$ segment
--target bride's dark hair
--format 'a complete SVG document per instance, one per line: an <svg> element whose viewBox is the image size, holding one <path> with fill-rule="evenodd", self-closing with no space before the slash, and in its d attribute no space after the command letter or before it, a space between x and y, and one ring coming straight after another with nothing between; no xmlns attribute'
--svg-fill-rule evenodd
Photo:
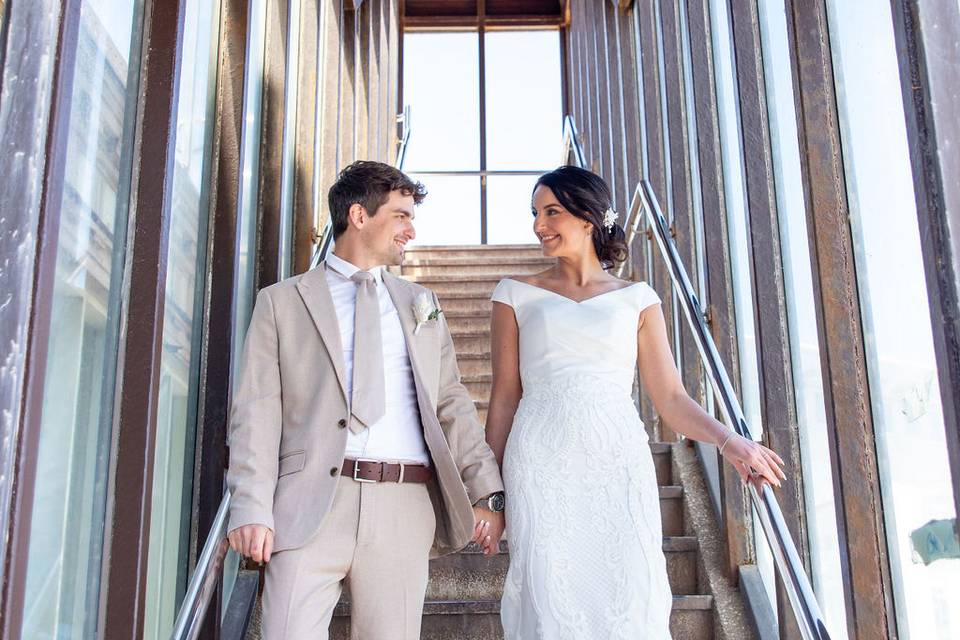
<svg viewBox="0 0 960 640"><path fill-rule="evenodd" d="M608 269L625 260L628 254L625 232L619 222L615 222L611 230L607 230L603 225L604 213L611 208L613 203L611 192L606 182L599 176L587 170L567 164L540 176L535 185L533 191L541 185L550 189L561 205L573 215L594 225L593 242L596 253L604 268Z"/></svg>

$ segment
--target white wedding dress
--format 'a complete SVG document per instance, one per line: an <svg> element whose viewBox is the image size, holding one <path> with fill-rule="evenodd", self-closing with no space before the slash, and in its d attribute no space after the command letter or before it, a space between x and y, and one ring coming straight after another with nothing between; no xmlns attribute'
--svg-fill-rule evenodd
<svg viewBox="0 0 960 640"><path fill-rule="evenodd" d="M491 299L512 306L519 326L519 363L523 392L507 443L503 462L510 561L500 610L506 640L668 640L672 599L663 552L658 488L647 436L632 399L639 313L660 299L646 283L638 283L579 302L556 293L508 278L499 283Z"/></svg>

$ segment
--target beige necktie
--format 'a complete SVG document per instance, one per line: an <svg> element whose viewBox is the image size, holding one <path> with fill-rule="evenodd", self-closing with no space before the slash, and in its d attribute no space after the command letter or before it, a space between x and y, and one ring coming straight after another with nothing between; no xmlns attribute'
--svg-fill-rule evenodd
<svg viewBox="0 0 960 640"><path fill-rule="evenodd" d="M351 410L352 418L350 427L354 434L373 424L385 414L385 387L382 354L382 341L380 321L380 312L376 280L370 272L361 270L356 272L351 278L358 286L355 309L353 367L353 377Z"/></svg>

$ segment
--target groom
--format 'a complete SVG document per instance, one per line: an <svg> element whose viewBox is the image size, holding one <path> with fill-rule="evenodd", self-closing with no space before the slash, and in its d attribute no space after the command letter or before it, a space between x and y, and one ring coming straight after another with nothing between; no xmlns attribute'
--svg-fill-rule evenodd
<svg viewBox="0 0 960 640"><path fill-rule="evenodd" d="M389 165L361 160L344 169L328 193L336 249L319 267L259 291L245 343L242 370L234 394L229 434L230 458L227 482L233 497L228 528L231 547L258 562L267 562L263 600L263 638L325 638L344 579L350 588L352 637L356 640L418 639L430 557L459 550L472 540L494 553L503 527L502 480L469 394L461 384L451 337L433 292L391 275L383 266L401 264L405 244L414 237L414 207L426 196L423 186Z"/></svg>

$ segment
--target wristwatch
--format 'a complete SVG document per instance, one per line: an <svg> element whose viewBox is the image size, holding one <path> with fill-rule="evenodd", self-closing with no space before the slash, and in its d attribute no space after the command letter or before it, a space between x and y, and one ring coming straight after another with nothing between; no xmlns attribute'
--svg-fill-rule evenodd
<svg viewBox="0 0 960 640"><path fill-rule="evenodd" d="M499 491L493 493L488 496L477 501L473 506L481 506L493 512L498 513L503 512L505 508L505 499L504 492Z"/></svg>

